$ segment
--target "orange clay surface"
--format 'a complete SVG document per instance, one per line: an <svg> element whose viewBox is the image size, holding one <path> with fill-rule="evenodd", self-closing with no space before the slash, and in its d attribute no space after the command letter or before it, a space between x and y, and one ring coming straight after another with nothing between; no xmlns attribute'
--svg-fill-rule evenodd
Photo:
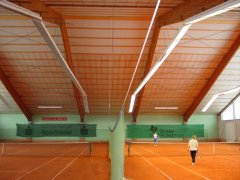
<svg viewBox="0 0 240 180"><path fill-rule="evenodd" d="M182 148L177 152L184 151L183 155L174 155L170 152L174 151L171 145L170 149L167 147L161 147L161 144L155 146L152 144L136 144L131 146L130 156L128 156L128 151L127 146L125 150L126 155L125 162L125 178L133 180L163 180L167 179L180 180L198 180L202 179L223 180L240 180L240 146L236 148L235 155L222 155L216 155L209 153L209 155L202 155L196 158L196 164L194 165L191 164L191 159L187 149L187 144L186 148ZM205 147L200 146L203 153ZM236 151L239 151L237 155Z"/></svg>
<svg viewBox="0 0 240 180"><path fill-rule="evenodd" d="M130 156L128 156L128 148L126 144L125 168L124 170L125 178L129 180L163 180L167 179L182 180L196 180L201 179L224 180L240 180L240 153L233 155L211 155L210 150L209 146L201 146L201 151L203 154L201 157L196 159L196 165L192 166L190 157L187 150L183 145L179 147L174 145L163 147L160 143L157 147L152 144L144 144L142 145L132 145L131 147ZM108 144L104 143L93 143L93 149L92 156L70 157L50 157L18 156L0 156L0 180L24 179L35 180L61 179L68 180L73 180L77 179L86 180L110 180L110 162L108 156ZM179 154L174 156L176 149Z"/></svg>
<svg viewBox="0 0 240 180"><path fill-rule="evenodd" d="M93 143L92 148L93 148L92 155L77 157L51 157L19 156L0 156L0 180L11 180L15 179L32 180L45 180L52 179L73 180L77 179L86 180L95 180L93 179L102 180L106 180L110 179L110 161L108 157L108 143Z"/></svg>

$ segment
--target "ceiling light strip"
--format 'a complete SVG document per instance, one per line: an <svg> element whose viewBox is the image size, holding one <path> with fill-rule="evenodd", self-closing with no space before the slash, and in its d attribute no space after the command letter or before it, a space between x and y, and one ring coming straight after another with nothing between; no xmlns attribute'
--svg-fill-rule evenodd
<svg viewBox="0 0 240 180"><path fill-rule="evenodd" d="M16 12L21 14L35 19L42 20L42 17L38 14L28 10L22 7L10 2L6 0L0 0L0 6L1 6L12 11Z"/></svg>
<svg viewBox="0 0 240 180"><path fill-rule="evenodd" d="M179 108L177 107L172 107L168 106L170 107L156 107L153 109L160 110L177 110Z"/></svg>
<svg viewBox="0 0 240 180"><path fill-rule="evenodd" d="M206 105L202 110L202 112L206 112L207 110L213 103L216 99L217 99L218 95L217 93L216 95L214 95Z"/></svg>
<svg viewBox="0 0 240 180"><path fill-rule="evenodd" d="M67 64L61 53L52 38L44 24L42 20L42 17L38 14L28 10L15 4L5 0L0 0L0 6L1 6L12 11L19 13L26 16L31 17L35 25L47 43L49 47L63 67L72 81L81 93L83 99L85 112L89 112L88 102L87 100L87 96L77 79Z"/></svg>
<svg viewBox="0 0 240 180"><path fill-rule="evenodd" d="M165 51L161 58L160 57L150 70L148 74L145 77L138 87L134 92L133 95L135 95L135 97L146 84L158 69L167 58L178 43L185 34L190 27L192 25L186 25L181 27L175 37L168 46ZM129 109L129 113L131 113L133 109L133 107L131 107L131 105L134 106L135 102L135 98L131 98L131 100Z"/></svg>
<svg viewBox="0 0 240 180"><path fill-rule="evenodd" d="M240 0L230 0L217 6L203 12L193 16L185 20L185 24L191 24L196 23L198 22L206 19L223 13L239 7L240 7Z"/></svg>
<svg viewBox="0 0 240 180"><path fill-rule="evenodd" d="M219 93L219 95L224 95L234 93L240 91L240 87L239 87L229 90Z"/></svg>
<svg viewBox="0 0 240 180"><path fill-rule="evenodd" d="M42 21L35 19L33 19L33 21L35 25L39 31L53 53L56 57L59 62L60 62L62 66L65 70L66 72L69 76L72 81L81 93L83 99L85 112L87 112L88 114L89 110L88 105L87 98L86 94L76 78L66 62L64 58L59 50L57 46L53 40L47 29Z"/></svg>
<svg viewBox="0 0 240 180"><path fill-rule="evenodd" d="M202 112L206 112L208 109L219 96L233 93L240 91L240 87L238 87L236 88L222 92L215 94L206 105L202 110Z"/></svg>
<svg viewBox="0 0 240 180"><path fill-rule="evenodd" d="M135 100L136 96L134 93L131 97L130 107L129 108L129 112L132 112L133 110Z"/></svg>
<svg viewBox="0 0 240 180"><path fill-rule="evenodd" d="M125 97L123 104L122 108L124 106L130 90L135 76L137 70L145 48L147 41L153 25L155 18L156 15L159 8L159 7L161 0L158 0L152 17L147 33L141 50L140 55L139 54L138 60L133 73L128 89L128 90ZM135 95L132 95L131 99L134 99L134 101L130 104L129 108L129 112L132 112L133 110L134 102L135 100Z"/></svg>
<svg viewBox="0 0 240 180"><path fill-rule="evenodd" d="M183 24L175 37L170 43L166 49L162 57L159 59L157 61L146 76L145 77L133 94L135 97L146 84L157 70L161 65L167 58L185 34L192 24L208 18L228 11L238 7L240 6L240 0L232 0L221 4L215 7L203 12L189 18L184 21ZM132 103L133 105L131 106L135 106L134 105L135 98L131 98L130 106ZM131 113L133 111L130 111L131 109L129 108L129 112Z"/></svg>
<svg viewBox="0 0 240 180"><path fill-rule="evenodd" d="M190 27L192 25L185 25L187 26L182 26L175 37L168 46L163 54L161 58L159 58L155 64L153 66L149 72L145 77L141 83L140 83L139 87L135 90L133 94L136 94L140 92L140 91L145 85L158 69L167 58L178 43L185 34Z"/></svg>
<svg viewBox="0 0 240 180"><path fill-rule="evenodd" d="M61 106L38 106L39 109L60 109L64 107Z"/></svg>

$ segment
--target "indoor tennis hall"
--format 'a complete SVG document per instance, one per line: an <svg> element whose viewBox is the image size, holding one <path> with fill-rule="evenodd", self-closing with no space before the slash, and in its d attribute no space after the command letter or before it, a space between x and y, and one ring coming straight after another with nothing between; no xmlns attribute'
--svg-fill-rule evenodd
<svg viewBox="0 0 240 180"><path fill-rule="evenodd" d="M55 179L68 180L198 180L240 180L240 5L240 0L0 0L0 180L51 180Z"/></svg>

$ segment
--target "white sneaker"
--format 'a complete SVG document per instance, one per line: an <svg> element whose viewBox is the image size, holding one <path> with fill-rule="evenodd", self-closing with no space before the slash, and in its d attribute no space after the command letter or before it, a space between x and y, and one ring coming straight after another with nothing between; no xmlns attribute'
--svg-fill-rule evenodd
<svg viewBox="0 0 240 180"><path fill-rule="evenodd" d="M192 165L195 165L195 163L192 163Z"/></svg>

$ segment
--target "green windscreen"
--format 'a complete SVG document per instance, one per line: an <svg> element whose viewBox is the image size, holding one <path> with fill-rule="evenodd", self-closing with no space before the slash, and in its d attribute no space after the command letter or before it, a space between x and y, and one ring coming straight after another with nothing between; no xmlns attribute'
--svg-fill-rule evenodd
<svg viewBox="0 0 240 180"><path fill-rule="evenodd" d="M28 125L30 124L17 124L17 136L26 137L96 137L96 124L34 124Z"/></svg>
<svg viewBox="0 0 240 180"><path fill-rule="evenodd" d="M180 138L191 137L193 134L197 136L198 137L204 137L204 125L127 125L127 138L152 138L154 132L158 132L157 133L160 137L161 138Z"/></svg>

